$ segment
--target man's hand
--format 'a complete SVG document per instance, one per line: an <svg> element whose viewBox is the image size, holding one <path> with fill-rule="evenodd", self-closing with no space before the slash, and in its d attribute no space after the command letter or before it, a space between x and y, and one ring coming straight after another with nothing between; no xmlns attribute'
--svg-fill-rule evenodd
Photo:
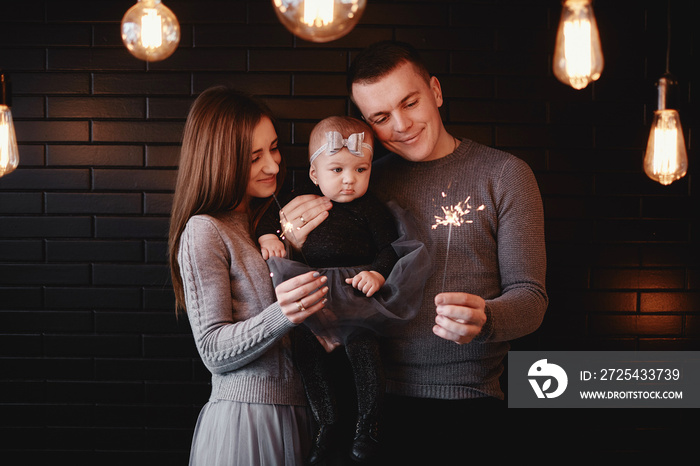
<svg viewBox="0 0 700 466"><path fill-rule="evenodd" d="M436 324L433 328L433 332L440 337L461 344L468 343L480 333L487 320L485 309L485 301L480 296L459 292L439 293L435 298L436 310Z"/></svg>
<svg viewBox="0 0 700 466"><path fill-rule="evenodd" d="M272 257L285 257L286 251L284 244L276 235L272 234L265 234L258 238L258 241L261 249L261 253L264 260L266 260Z"/></svg>
<svg viewBox="0 0 700 466"><path fill-rule="evenodd" d="M364 293L368 297L370 297L382 287L385 282L384 277L379 273L375 271L362 271L353 277L346 279L346 283L351 284L356 289Z"/></svg>

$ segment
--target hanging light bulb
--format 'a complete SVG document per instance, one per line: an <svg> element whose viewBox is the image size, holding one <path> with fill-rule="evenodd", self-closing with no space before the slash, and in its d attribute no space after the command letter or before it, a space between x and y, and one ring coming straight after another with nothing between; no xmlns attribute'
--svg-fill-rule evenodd
<svg viewBox="0 0 700 466"><path fill-rule="evenodd" d="M138 0L137 4L130 8L123 17L121 25L122 40L131 54L138 58L149 62L160 61L170 56L178 46L180 39L180 26L173 12L161 3L161 0Z"/></svg>
<svg viewBox="0 0 700 466"><path fill-rule="evenodd" d="M563 83L571 86L575 89L583 89L591 82L597 80L601 75L604 63L599 34L590 0L563 0L562 12L557 34L553 60L553 70L556 77Z"/></svg>
<svg viewBox="0 0 700 466"><path fill-rule="evenodd" d="M19 154L12 117L10 109L11 104L10 99L10 84L5 75L0 72L0 177L1 177L15 170L19 162Z"/></svg>
<svg viewBox="0 0 700 466"><path fill-rule="evenodd" d="M366 0L272 0L273 6L279 20L290 32L303 39L315 42L328 42L344 36L352 30L359 20L366 6Z"/></svg>
<svg viewBox="0 0 700 466"><path fill-rule="evenodd" d="M674 181L683 177L687 173L688 162L684 138L681 126L679 114L676 110L666 109L666 96L668 87L671 83L670 75L666 74L658 81L658 110L655 111L644 160L644 170L648 177L664 185L668 185Z"/></svg>

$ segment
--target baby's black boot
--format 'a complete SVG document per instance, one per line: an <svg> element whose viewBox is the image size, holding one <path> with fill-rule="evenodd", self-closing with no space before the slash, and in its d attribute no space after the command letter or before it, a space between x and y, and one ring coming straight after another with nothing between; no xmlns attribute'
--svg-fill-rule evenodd
<svg viewBox="0 0 700 466"><path fill-rule="evenodd" d="M321 424L319 427L309 454L307 458L307 464L311 466L321 464L326 459L333 450L337 435L337 424Z"/></svg>
<svg viewBox="0 0 700 466"><path fill-rule="evenodd" d="M379 435L379 424L377 416L365 414L358 418L355 435L353 442L350 457L357 462L368 462L378 454L380 448Z"/></svg>

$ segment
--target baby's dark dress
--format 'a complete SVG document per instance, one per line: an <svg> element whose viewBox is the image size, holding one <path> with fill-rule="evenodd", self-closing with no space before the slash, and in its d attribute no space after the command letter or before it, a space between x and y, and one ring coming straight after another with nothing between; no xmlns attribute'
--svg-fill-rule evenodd
<svg viewBox="0 0 700 466"><path fill-rule="evenodd" d="M345 203L332 202L333 206L327 219L310 232L302 248L303 256L311 267L353 267L371 265L371 269L380 273L386 279L399 258L390 244L398 238L398 233L392 216L388 208L371 194L367 194L351 202Z"/></svg>
<svg viewBox="0 0 700 466"><path fill-rule="evenodd" d="M423 286L430 272L430 260L423 244L408 232L409 220L406 213L396 206L389 209L371 194L367 194L349 203L334 203L328 217L308 235L302 249L302 255L292 260L274 257L267 260L275 286L283 281L311 270L316 270L327 277L329 290L325 310L310 317L294 330L295 350L295 361L302 376L314 416L319 424L332 424L338 420L333 391L326 376L328 355L313 334L322 335L342 342L354 373L358 402L358 417L377 417L384 390L384 379L376 335L382 331L382 326L414 318L421 300ZM369 298L344 281L363 270L378 271L387 280L381 290ZM267 215L255 231L258 238L264 234L278 234L280 228L279 217ZM274 208L267 212L277 214Z"/></svg>
<svg viewBox="0 0 700 466"><path fill-rule="evenodd" d="M327 277L329 289L325 311L306 319L305 324L316 334L346 343L359 330L367 329L380 334L386 326L412 319L418 312L425 282L431 271L431 261L424 245L417 238L416 227L408 213L395 204L385 205L368 192L363 197L347 203L334 203L327 219L309 233L300 253L294 253L294 260L274 257L267 260L275 286L288 279L312 270L318 271ZM346 283L344 279L353 277L362 270L375 270L385 278L385 285L370 298ZM280 227L278 209L274 206L268 210L256 229L256 238L266 234L279 234ZM298 223L299 219L286 219ZM322 194L317 189L313 194Z"/></svg>

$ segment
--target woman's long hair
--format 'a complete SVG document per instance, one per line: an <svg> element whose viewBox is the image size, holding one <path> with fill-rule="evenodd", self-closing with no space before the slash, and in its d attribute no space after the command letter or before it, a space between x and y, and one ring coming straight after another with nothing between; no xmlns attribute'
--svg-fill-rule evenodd
<svg viewBox="0 0 700 466"><path fill-rule="evenodd" d="M183 285L177 258L181 236L188 220L194 215L215 213L234 209L247 200L246 191L250 174L253 133L259 122L266 117L275 123L271 112L264 104L253 97L226 86L216 86L203 91L192 105L185 125L171 216L168 247L171 273L176 302L176 310L186 310ZM257 201L251 210L251 223L255 222L269 204L272 198L263 202ZM282 165L277 176L277 190L281 187L284 174Z"/></svg>

